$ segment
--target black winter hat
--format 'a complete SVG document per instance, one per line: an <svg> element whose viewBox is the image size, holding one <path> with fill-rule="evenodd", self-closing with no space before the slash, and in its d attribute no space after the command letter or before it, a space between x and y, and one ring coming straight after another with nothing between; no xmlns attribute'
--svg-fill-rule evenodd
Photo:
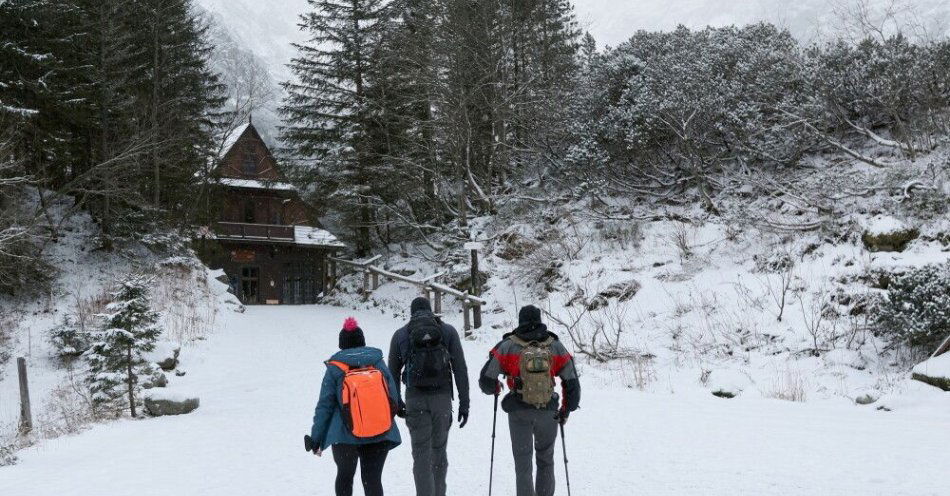
<svg viewBox="0 0 950 496"><path fill-rule="evenodd" d="M531 324L541 324L541 310L531 304L526 306L522 307L519 313L519 327Z"/></svg>
<svg viewBox="0 0 950 496"><path fill-rule="evenodd" d="M410 313L413 314L423 311L430 312L432 311L430 302L427 298L423 297L417 297L412 300L410 307Z"/></svg>
<svg viewBox="0 0 950 496"><path fill-rule="evenodd" d="M356 319L352 317L348 317L345 321L342 329L339 335L339 349L346 349L365 346L365 337L363 331L358 325Z"/></svg>

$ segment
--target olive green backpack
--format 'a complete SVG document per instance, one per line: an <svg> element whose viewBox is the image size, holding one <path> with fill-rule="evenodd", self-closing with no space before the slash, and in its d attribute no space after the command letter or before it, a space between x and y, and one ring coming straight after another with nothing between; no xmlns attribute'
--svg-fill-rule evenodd
<svg viewBox="0 0 950 496"><path fill-rule="evenodd" d="M550 336L542 341L527 341L517 336L510 336L511 340L522 347L519 357L520 386L517 392L521 395L521 399L526 403L540 409L547 407L554 394L554 383L552 374L553 358L551 347L553 340Z"/></svg>

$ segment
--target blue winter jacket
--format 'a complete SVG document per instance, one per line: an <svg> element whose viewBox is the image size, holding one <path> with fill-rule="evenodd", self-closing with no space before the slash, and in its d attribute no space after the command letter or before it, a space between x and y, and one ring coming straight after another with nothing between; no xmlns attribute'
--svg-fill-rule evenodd
<svg viewBox="0 0 950 496"><path fill-rule="evenodd" d="M373 438L359 439L352 435L342 419L342 400L341 396L344 373L339 367L327 363L327 370L323 379L319 399L315 410L311 434L314 444L325 450L329 445L342 444L358 445L389 441L394 448L402 442L395 420L387 433ZM390 396L397 404L400 402L399 391L390 371L384 362L382 351L371 347L357 347L342 350L333 355L330 360L343 362L352 367L361 367L372 365L383 373L387 382Z"/></svg>

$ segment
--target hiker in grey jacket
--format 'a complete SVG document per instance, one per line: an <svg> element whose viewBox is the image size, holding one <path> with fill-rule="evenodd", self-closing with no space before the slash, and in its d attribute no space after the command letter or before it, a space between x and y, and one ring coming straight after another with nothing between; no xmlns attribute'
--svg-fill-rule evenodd
<svg viewBox="0 0 950 496"><path fill-rule="evenodd" d="M429 300L420 296L411 302L411 317L409 323L394 334L389 351L388 365L396 380L397 390L403 382L406 387L405 402L401 405L397 414L405 419L410 434L413 459L413 472L417 496L446 496L447 450L448 432L452 423L453 375L459 398L458 427L464 427L469 417L469 386L467 369L459 335L455 328L443 322L433 314Z"/></svg>
<svg viewBox="0 0 950 496"><path fill-rule="evenodd" d="M484 393L490 395L500 394L502 386L498 379L500 375L504 375L510 391L502 401L502 408L508 414L516 476L517 496L552 496L555 488L554 455L558 425L566 423L569 414L580 406L580 384L572 356L554 333L549 332L541 320L541 311L530 304L519 311L519 326L507 335L492 349L479 377L479 386ZM554 390L554 377L559 377L563 398ZM532 461L536 456L537 462L537 475L534 481Z"/></svg>

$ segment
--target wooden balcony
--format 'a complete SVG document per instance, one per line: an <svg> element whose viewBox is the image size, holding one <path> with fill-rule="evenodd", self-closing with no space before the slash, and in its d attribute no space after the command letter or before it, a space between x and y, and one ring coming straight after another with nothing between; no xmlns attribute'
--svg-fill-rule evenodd
<svg viewBox="0 0 950 496"><path fill-rule="evenodd" d="M217 222L215 233L219 239L226 239L271 242L288 242L293 243L295 240L295 233L294 226L287 225L258 224L227 222Z"/></svg>

